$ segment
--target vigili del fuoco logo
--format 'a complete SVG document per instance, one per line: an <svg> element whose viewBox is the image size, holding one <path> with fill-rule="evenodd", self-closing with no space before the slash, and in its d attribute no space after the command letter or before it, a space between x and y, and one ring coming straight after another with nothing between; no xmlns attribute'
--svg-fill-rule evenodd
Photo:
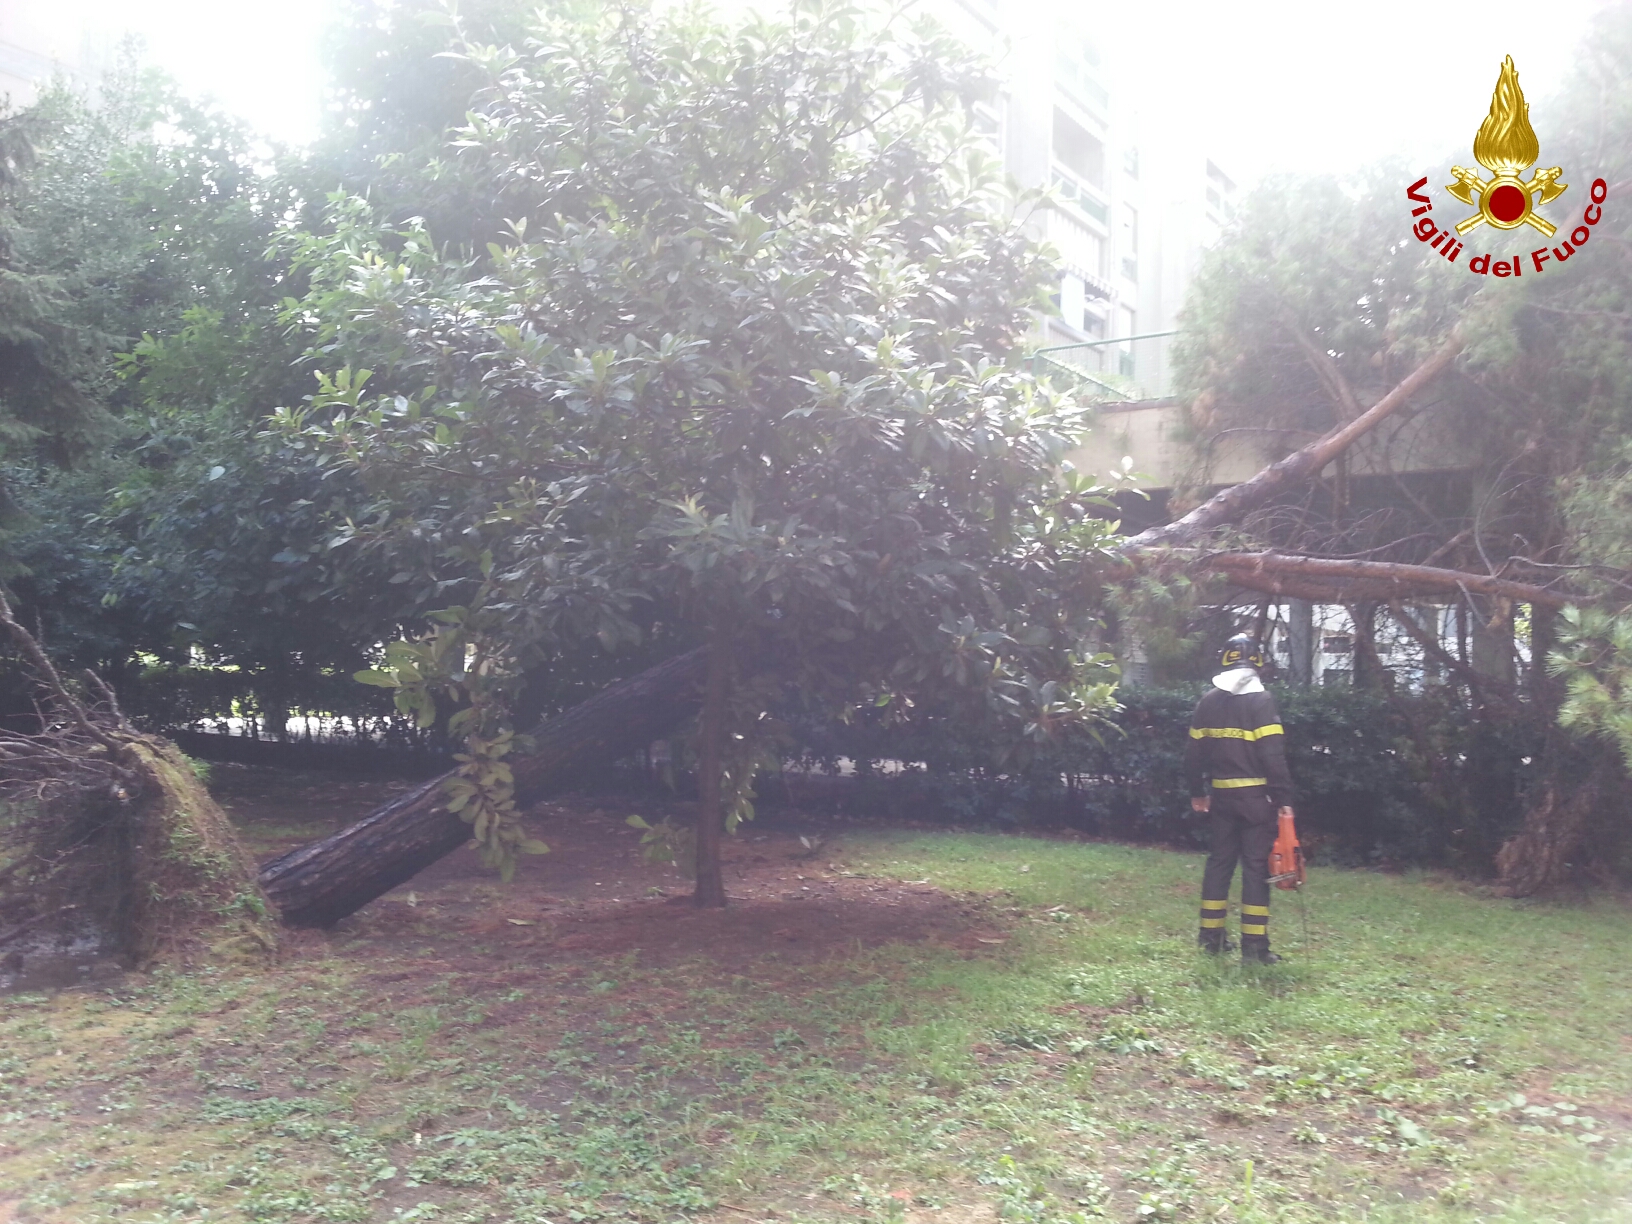
<svg viewBox="0 0 1632 1224"><path fill-rule="evenodd" d="M1462 166L1452 166L1453 182L1444 188L1456 200L1477 210L1444 228L1429 215L1435 206L1424 190L1429 180L1425 175L1406 190L1407 199L1415 204L1413 234L1453 264L1464 249L1463 236L1485 227L1506 233L1526 227L1548 240L1558 237L1558 228L1535 210L1559 199L1568 189L1559 166L1536 169L1527 180L1522 176L1540 157L1539 141L1530 123L1513 58L1508 55L1501 68L1488 113L1473 141L1473 158L1493 175L1488 179ZM1535 273L1568 260L1589 241L1593 227L1600 223L1608 186L1601 176L1589 185L1590 200L1580 215L1580 223L1556 245L1545 244L1527 252L1480 253L1469 258L1465 266L1472 274L1522 277L1527 260Z"/></svg>

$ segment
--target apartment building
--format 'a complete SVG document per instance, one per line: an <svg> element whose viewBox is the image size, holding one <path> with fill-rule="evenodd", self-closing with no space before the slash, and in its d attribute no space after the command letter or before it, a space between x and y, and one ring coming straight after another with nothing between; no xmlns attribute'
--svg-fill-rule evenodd
<svg viewBox="0 0 1632 1224"><path fill-rule="evenodd" d="M119 30L104 19L99 5L82 3L66 5L45 0L3 0L0 4L0 100L14 110L29 106L54 78L65 78L87 88L93 86L114 63Z"/></svg>
<svg viewBox="0 0 1632 1224"><path fill-rule="evenodd" d="M1182 126L1142 116L1134 100L1119 93L1114 81L1115 36L1096 20L1094 7L1047 0L926 0L926 9L962 39L994 56L1002 87L982 116L1011 178L1022 188L1051 186L1058 203L1035 220L1036 231L1059 251L1060 267L1054 314L1040 322L1042 344L1060 363L1100 376L1118 398L1148 399L1165 395L1171 386L1167 341L1130 339L1171 330L1204 248L1215 239L1231 207L1236 185Z"/></svg>

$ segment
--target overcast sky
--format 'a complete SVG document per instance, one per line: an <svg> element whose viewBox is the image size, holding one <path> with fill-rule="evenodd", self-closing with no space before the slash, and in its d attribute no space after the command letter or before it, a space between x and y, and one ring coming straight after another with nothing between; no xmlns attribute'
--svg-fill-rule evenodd
<svg viewBox="0 0 1632 1224"><path fill-rule="evenodd" d="M1153 118L1166 109L1196 124L1212 156L1245 186L1269 170L1338 171L1396 152L1423 166L1451 152L1466 156L1505 55L1514 55L1528 102L1543 103L1573 71L1572 55L1592 13L1606 6L1606 0L1485 0L1475 5L1424 0L1374 0L1352 5L1289 0L1255 4L1194 0L1119 0L1115 5L1070 4L1079 21L1110 33L1105 48L1120 77L1117 86ZM171 71L189 92L211 95L271 137L296 143L310 139L319 124L319 37L331 0L0 0L30 10L28 22L89 27L108 32L123 26L143 33L152 59Z"/></svg>
<svg viewBox="0 0 1632 1224"><path fill-rule="evenodd" d="M1481 0L1480 4L1376 0L1354 5L1287 0L1270 3L1194 3L1188 1L1107 6L1107 18L1123 28L1117 62L1137 83L1142 106L1193 115L1214 158L1245 184L1271 170L1337 172L1396 153L1424 166L1452 152L1468 159L1474 134L1487 112L1502 59L1512 54L1533 116L1575 71L1574 56L1592 14L1610 6L1602 0Z"/></svg>

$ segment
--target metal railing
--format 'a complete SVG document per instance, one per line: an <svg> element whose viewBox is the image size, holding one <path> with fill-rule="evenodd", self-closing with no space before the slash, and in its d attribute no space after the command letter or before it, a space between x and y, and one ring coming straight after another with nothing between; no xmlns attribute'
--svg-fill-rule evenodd
<svg viewBox="0 0 1632 1224"><path fill-rule="evenodd" d="M1039 348L1030 357L1033 375L1057 374L1069 379L1098 403L1128 403L1164 397L1171 392L1172 377L1166 347L1143 343L1164 340L1180 334L1177 329ZM1115 368L1107 368L1107 354L1115 354Z"/></svg>

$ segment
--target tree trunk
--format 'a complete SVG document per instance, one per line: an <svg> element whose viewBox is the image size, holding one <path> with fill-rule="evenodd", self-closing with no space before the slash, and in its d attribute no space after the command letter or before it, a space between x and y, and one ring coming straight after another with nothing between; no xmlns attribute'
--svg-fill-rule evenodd
<svg viewBox="0 0 1632 1224"><path fill-rule="evenodd" d="M731 662L728 631L717 629L711 644L699 731L699 804L695 828L696 868L694 903L700 907L720 908L726 905L721 859L725 814L721 783L728 712Z"/></svg>
<svg viewBox="0 0 1632 1224"><path fill-rule="evenodd" d="M1476 613L1471 624L1471 662L1475 671L1495 681L1505 689L1513 689L1516 683L1513 623L1511 598L1475 598Z"/></svg>
<svg viewBox="0 0 1632 1224"><path fill-rule="evenodd" d="M1317 681L1314 670L1315 648L1313 614L1313 605L1311 601L1295 598L1289 601L1288 624L1289 667L1291 682L1298 687L1309 687Z"/></svg>
<svg viewBox="0 0 1632 1224"><path fill-rule="evenodd" d="M1527 897L1561 883L1582 843L1595 808L1614 778L1613 771L1602 764L1584 779L1552 776L1541 787L1539 798L1526 814L1522 829L1502 846L1496 857L1500 889L1508 896Z"/></svg>
<svg viewBox="0 0 1632 1224"><path fill-rule="evenodd" d="M1526 677L1528 692L1537 703L1549 712L1549 724L1556 718L1562 694L1563 684L1548 673L1547 665L1549 657L1558 645L1558 611L1542 605L1532 605L1530 612L1531 635L1530 646L1530 662Z"/></svg>
<svg viewBox="0 0 1632 1224"><path fill-rule="evenodd" d="M1352 683L1355 690L1376 693L1390 691L1390 676L1380 657L1375 641L1377 605L1369 601L1346 606L1354 628L1352 664Z"/></svg>
<svg viewBox="0 0 1632 1224"><path fill-rule="evenodd" d="M451 774L445 774L380 807L344 830L266 862L260 870L260 883L287 926L327 926L352 913L470 840L470 826L445 808L442 783ZM707 649L699 648L610 687L586 701L542 723L533 733L535 751L512 760L516 797L523 802L557 791L589 767L619 758L662 736L695 710L698 686L706 669Z"/></svg>

